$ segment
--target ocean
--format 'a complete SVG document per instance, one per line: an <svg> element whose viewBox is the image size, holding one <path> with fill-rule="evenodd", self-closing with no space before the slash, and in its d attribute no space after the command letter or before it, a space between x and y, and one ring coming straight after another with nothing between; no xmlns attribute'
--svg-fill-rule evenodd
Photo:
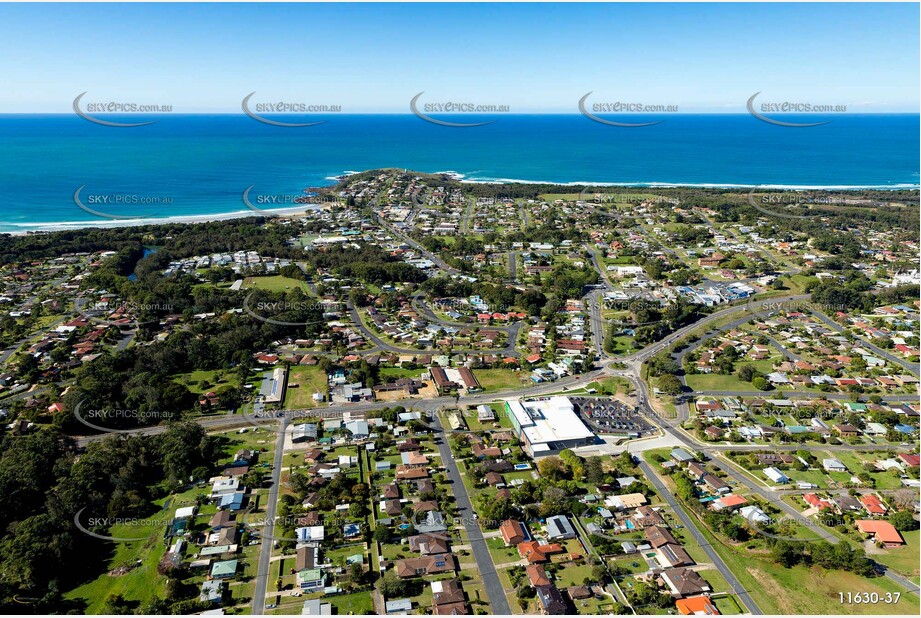
<svg viewBox="0 0 921 618"><path fill-rule="evenodd" d="M156 124L131 128L103 127L73 115L0 115L0 186L4 190L0 214L0 233L124 223L126 216L137 222L249 212L241 196L249 186L249 202L263 209L286 207L307 188L332 185L341 174L386 166L426 172L452 172L467 181L581 183L647 186L767 186L791 188L919 188L919 115L832 115L830 124L807 128L788 128L765 123L747 115L692 115L664 114L657 118L631 117L630 121L665 120L656 126L629 128L607 126L578 115L496 115L486 118L465 115L455 121L495 120L486 126L461 128L438 126L411 115L325 115L325 124L299 128L275 127L241 115L164 115L104 119L128 122L156 119ZM782 118L803 123L818 120L812 115Z"/></svg>

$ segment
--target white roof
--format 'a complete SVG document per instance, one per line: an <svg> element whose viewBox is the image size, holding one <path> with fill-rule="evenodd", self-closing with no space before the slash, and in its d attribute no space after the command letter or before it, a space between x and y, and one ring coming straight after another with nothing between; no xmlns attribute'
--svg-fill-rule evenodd
<svg viewBox="0 0 921 618"><path fill-rule="evenodd" d="M552 442L587 439L595 436L575 413L572 402L566 397L557 396L538 401L509 401L509 408L531 445L544 444Z"/></svg>
<svg viewBox="0 0 921 618"><path fill-rule="evenodd" d="M179 519L186 518L194 516L196 508L195 506L188 506L177 509L175 513L175 518Z"/></svg>

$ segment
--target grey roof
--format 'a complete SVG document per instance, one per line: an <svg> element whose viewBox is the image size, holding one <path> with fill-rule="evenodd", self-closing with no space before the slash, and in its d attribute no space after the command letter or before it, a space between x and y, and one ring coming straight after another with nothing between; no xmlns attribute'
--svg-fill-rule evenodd
<svg viewBox="0 0 921 618"><path fill-rule="evenodd" d="M567 517L563 515L547 518L546 524L548 535L552 538L559 538L575 536L575 531L572 525L569 521Z"/></svg>

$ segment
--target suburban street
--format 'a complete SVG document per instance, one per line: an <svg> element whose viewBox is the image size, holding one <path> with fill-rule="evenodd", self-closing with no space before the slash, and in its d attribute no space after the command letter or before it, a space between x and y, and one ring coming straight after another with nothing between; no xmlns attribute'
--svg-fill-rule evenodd
<svg viewBox="0 0 921 618"><path fill-rule="evenodd" d="M433 413L433 424L440 439L438 446L441 460L447 471L462 523L466 531L479 573L483 579L487 595L490 601L492 614L507 615L512 613L500 580L479 524L473 516L474 510L448 442L448 437L441 422L440 415Z"/></svg>
<svg viewBox="0 0 921 618"><path fill-rule="evenodd" d="M265 524L262 530L262 542L260 546L259 561L255 581L255 588L253 600L253 615L265 614L265 599L270 573L277 505L281 482L281 474L283 462L285 434L288 422L287 417L282 417L279 421L279 428L276 439L272 472L269 490L266 500Z"/></svg>
<svg viewBox="0 0 921 618"><path fill-rule="evenodd" d="M643 473L653 484L655 488L665 499L674 513L678 516L685 528L689 532L700 547L704 550L708 557L729 584L731 588L752 614L758 615L763 614L755 602L718 554L699 530L695 522L684 510L650 465L640 459L639 466Z"/></svg>

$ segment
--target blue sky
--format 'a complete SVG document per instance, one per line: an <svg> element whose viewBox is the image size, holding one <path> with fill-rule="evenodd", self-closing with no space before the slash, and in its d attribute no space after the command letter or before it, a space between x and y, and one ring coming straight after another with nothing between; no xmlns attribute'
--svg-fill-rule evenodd
<svg viewBox="0 0 921 618"><path fill-rule="evenodd" d="M512 112L575 112L578 98L593 90L591 101L676 105L684 112L742 112L749 95L762 90L759 101L846 104L851 112L919 111L919 6L915 4L777 4L315 4L196 4L0 5L0 21L5 27L0 43L0 113L69 112L75 95L88 90L87 100L171 104L175 112L238 112L242 97L256 90L254 101L281 101L341 105L344 112L407 112L410 97L425 90L424 102L449 101L509 105Z"/></svg>

